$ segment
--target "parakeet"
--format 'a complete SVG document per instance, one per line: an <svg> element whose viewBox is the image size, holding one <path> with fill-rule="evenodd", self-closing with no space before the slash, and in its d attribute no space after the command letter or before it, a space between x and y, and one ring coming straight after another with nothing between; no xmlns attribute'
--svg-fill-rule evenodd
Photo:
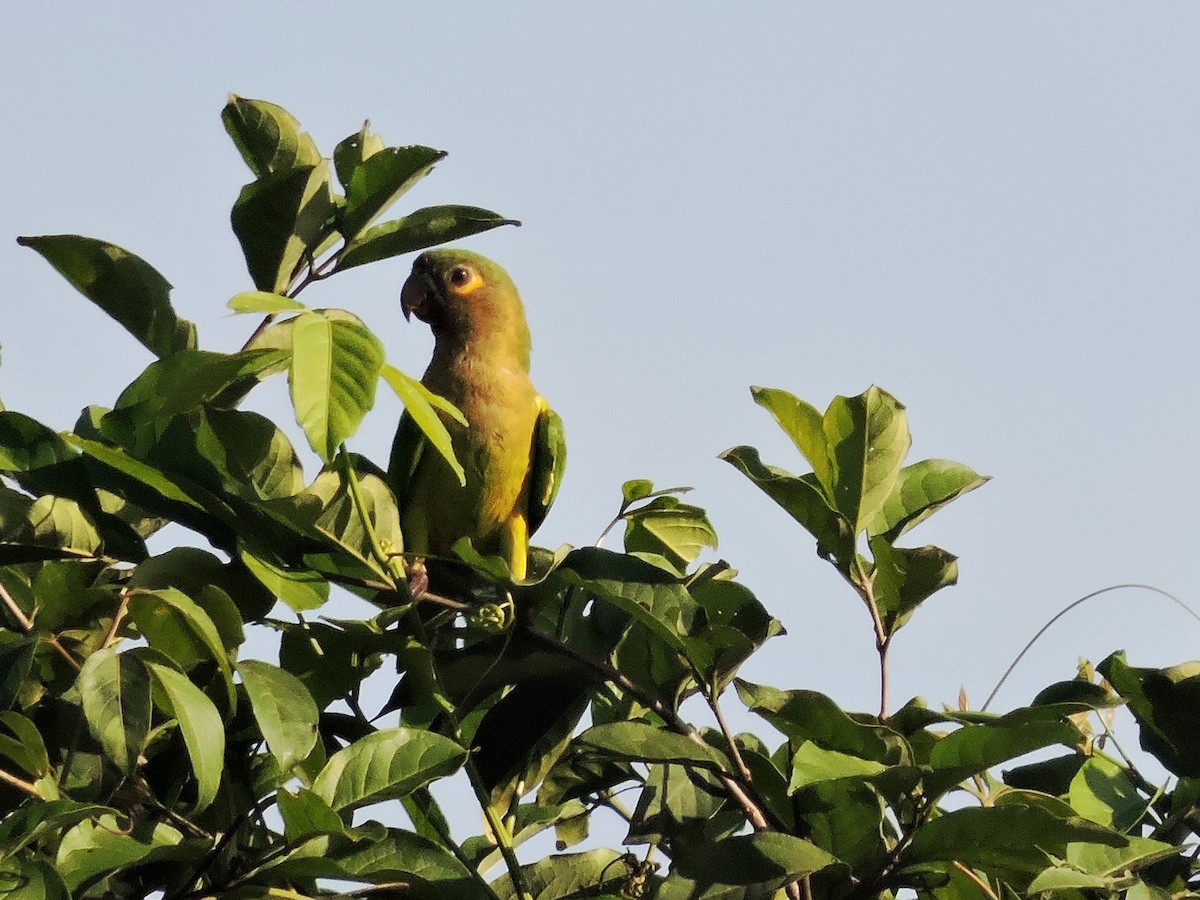
<svg viewBox="0 0 1200 900"><path fill-rule="evenodd" d="M528 537L539 527L557 493L566 456L561 421L535 389L529 375L531 340L522 302L509 275L497 263L463 249L437 249L419 255L401 292L401 304L406 320L411 314L430 325L436 343L422 382L426 388L450 401L465 415L466 426L443 415L456 456L466 475L465 487L406 412L402 418L393 443L387 478L398 500L406 550L419 555L447 555L455 541L468 536L478 552L505 557L514 580L527 577Z"/></svg>

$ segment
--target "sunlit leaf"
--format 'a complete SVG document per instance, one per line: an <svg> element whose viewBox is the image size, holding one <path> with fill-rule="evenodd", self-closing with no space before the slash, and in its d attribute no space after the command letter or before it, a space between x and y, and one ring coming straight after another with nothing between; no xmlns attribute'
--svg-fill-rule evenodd
<svg viewBox="0 0 1200 900"><path fill-rule="evenodd" d="M183 674L167 666L147 661L145 665L167 697L171 706L171 714L176 720L188 751L197 784L197 798L193 809L198 812L208 807L216 797L224 764L225 735L224 724L211 700Z"/></svg>
<svg viewBox="0 0 1200 900"><path fill-rule="evenodd" d="M283 312L304 310L308 307L299 301L277 293L262 291L248 291L237 294L227 302L227 307L235 313L249 313L272 314Z"/></svg>
<svg viewBox="0 0 1200 900"><path fill-rule="evenodd" d="M306 312L297 317L293 326L293 355L289 379L293 404L298 422L306 433L313 448L327 462L332 460L342 442L354 434L366 413L374 405L375 387L384 363L383 349L379 341L361 322L347 317L335 318L316 312Z"/></svg>
<svg viewBox="0 0 1200 900"><path fill-rule="evenodd" d="M77 235L20 236L18 243L36 250L80 292L118 322L155 355L164 357L179 350L195 348L196 343L195 325L177 317L169 299L171 285L153 267L137 256L109 242Z"/></svg>
<svg viewBox="0 0 1200 900"><path fill-rule="evenodd" d="M281 770L286 773L306 758L312 750L317 738L318 708L307 690L296 676L268 663L252 660L242 660L236 666L241 677L257 721L271 753L278 760Z"/></svg>
<svg viewBox="0 0 1200 900"><path fill-rule="evenodd" d="M403 218L386 222L371 227L351 241L335 267L335 272L459 239L504 225L520 225L518 221L504 218L490 211L474 207L450 205L420 209Z"/></svg>
<svg viewBox="0 0 1200 900"><path fill-rule="evenodd" d="M261 178L277 171L285 171L301 167L319 165L323 157L309 134L300 131L299 122L282 107L266 101L244 98L231 94L221 116L227 132L255 176Z"/></svg>
<svg viewBox="0 0 1200 900"><path fill-rule="evenodd" d="M861 533L879 512L892 492L911 442L903 405L885 391L873 386L857 397L835 397L822 419L831 465L832 505L847 519L855 535Z"/></svg>
<svg viewBox="0 0 1200 900"><path fill-rule="evenodd" d="M406 411L432 445L444 458L458 477L461 484L465 484L465 474L454 453L450 435L438 411L465 425L466 421L461 412L445 399L431 392L421 383L388 364L383 364L381 371L383 378L392 388L404 404Z"/></svg>
<svg viewBox="0 0 1200 900"><path fill-rule="evenodd" d="M435 733L406 727L399 727L373 733L334 754L313 783L312 790L339 812L404 796L436 779L455 772L464 762L467 752L454 741Z"/></svg>
<svg viewBox="0 0 1200 900"><path fill-rule="evenodd" d="M431 171L435 163L445 157L445 152L422 146L384 148L372 154L355 166L346 185L346 204L342 215L340 229L345 236L352 238L357 235L418 181Z"/></svg>
<svg viewBox="0 0 1200 900"><path fill-rule="evenodd" d="M137 768L139 758L149 733L151 717L150 682L145 666L132 654L119 654L111 649L103 649L90 654L77 679L84 714L89 730L114 765L123 773L130 774Z"/></svg>
<svg viewBox="0 0 1200 900"><path fill-rule="evenodd" d="M989 480L989 476L980 476L968 467L948 460L927 459L901 469L894 487L877 514L867 527L871 536L882 535L892 542L953 500L981 486Z"/></svg>

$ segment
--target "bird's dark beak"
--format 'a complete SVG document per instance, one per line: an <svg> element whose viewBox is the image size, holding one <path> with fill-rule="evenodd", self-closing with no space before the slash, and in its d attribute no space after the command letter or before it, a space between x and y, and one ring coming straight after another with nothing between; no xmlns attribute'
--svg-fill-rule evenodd
<svg viewBox="0 0 1200 900"><path fill-rule="evenodd" d="M433 277L427 262L423 254L414 263L412 272L401 289L401 308L406 320L410 320L411 315L415 314L419 320L428 322L433 312L433 305L436 301Z"/></svg>

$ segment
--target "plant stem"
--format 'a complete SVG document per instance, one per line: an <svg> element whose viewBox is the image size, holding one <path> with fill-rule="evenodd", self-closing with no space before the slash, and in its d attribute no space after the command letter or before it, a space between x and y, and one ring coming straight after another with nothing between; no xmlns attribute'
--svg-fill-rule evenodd
<svg viewBox="0 0 1200 900"><path fill-rule="evenodd" d="M34 630L34 623L25 614L2 583L0 583L0 599L21 627L25 634L30 635ZM81 671L81 664L64 648L55 635L48 635L44 638L76 672Z"/></svg>

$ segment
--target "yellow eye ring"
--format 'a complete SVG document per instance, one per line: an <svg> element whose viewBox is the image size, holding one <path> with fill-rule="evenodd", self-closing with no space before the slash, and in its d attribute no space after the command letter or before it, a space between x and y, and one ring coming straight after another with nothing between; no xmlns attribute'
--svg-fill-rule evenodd
<svg viewBox="0 0 1200 900"><path fill-rule="evenodd" d="M483 278L473 267L462 265L456 265L447 272L445 276L447 287L449 291L460 296L469 294L483 285Z"/></svg>

